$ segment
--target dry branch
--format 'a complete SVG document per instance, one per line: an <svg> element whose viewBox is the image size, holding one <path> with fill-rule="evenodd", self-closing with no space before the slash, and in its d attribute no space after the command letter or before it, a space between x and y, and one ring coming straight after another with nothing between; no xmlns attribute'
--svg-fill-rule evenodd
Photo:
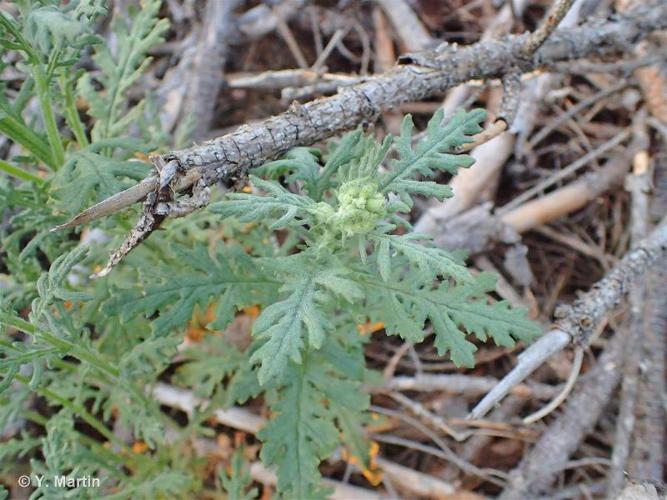
<svg viewBox="0 0 667 500"><path fill-rule="evenodd" d="M298 13L304 7L307 2L306 0L286 0L281 2L273 8L265 3L261 3L240 15L238 19L239 31L246 37L253 39L257 39L277 29L279 22L287 20Z"/></svg>
<svg viewBox="0 0 667 500"><path fill-rule="evenodd" d="M644 305L646 297L646 283L637 283L632 288L629 295L630 311L629 323L623 331L627 338L623 356L622 384L620 396L620 407L616 424L616 433L611 461L612 465L609 473L607 495L611 498L617 495L624 486L626 465L630 451L635 419L635 410L639 380L639 366L641 359L641 348L643 344L644 322ZM632 196L631 213L631 231L632 241L636 242L647 235L649 228L649 196L652 181L647 151L643 150L635 155L633 174L626 179L626 187ZM644 129L645 142L648 149L648 135Z"/></svg>
<svg viewBox="0 0 667 500"><path fill-rule="evenodd" d="M415 13L405 0L377 0L391 21L403 45L407 51L416 51L426 49L434 45L434 41Z"/></svg>
<svg viewBox="0 0 667 500"><path fill-rule="evenodd" d="M520 240L520 234L562 217L581 208L601 194L613 187L622 183L633 155L639 146L632 143L612 158L598 171L591 172L574 181L535 200L527 202L506 211L514 202L499 208L493 216L490 204L479 205L455 217L441 221L433 217L423 217L416 227L422 231L432 235L437 245L451 250L464 249L474 254L487 249L497 243L515 244ZM588 154L574 162L571 166L581 167L595 155ZM495 141L490 141L475 151L479 151ZM453 204L451 210L456 211L457 206ZM437 215L448 214L443 211Z"/></svg>
<svg viewBox="0 0 667 500"><path fill-rule="evenodd" d="M248 88L268 90L281 90L287 87L300 87L317 83L328 83L340 86L348 86L363 81L364 77L343 74L331 73L322 73L310 69L306 70L300 69L289 69L285 70L266 71L259 73L241 73L228 75L227 84L228 88Z"/></svg>
<svg viewBox="0 0 667 500"><path fill-rule="evenodd" d="M471 412L470 417L474 419L482 417L516 385L522 381L549 357L558 352L572 341L585 346L591 338L591 334L604 317L617 306L630 289L633 283L637 282L654 265L664 265L663 261L667 253L667 215L650 236L644 239L628 252L618 264L602 279L595 284L587 293L583 294L570 306L559 308L556 312L556 327L539 339L520 355L518 364L490 393L485 396Z"/></svg>
<svg viewBox="0 0 667 500"><path fill-rule="evenodd" d="M645 300L643 314L643 341L641 348L640 378L636 406L636 423L633 436L633 447L627 469L631 476L659 483L663 481L663 466L666 452L663 441L667 424L664 398L657 396L666 394L666 373L667 339L665 333L667 329L667 266L660 266L647 279ZM667 212L667 138L658 142L659 149L655 156L654 197L651 206L651 220L656 218Z"/></svg>
<svg viewBox="0 0 667 500"><path fill-rule="evenodd" d="M557 473L563 469L570 455L578 448L581 441L596 423L620 379L620 365L624 342L623 336L617 333L609 342L594 368L580 382L575 393L569 399L562 414L552 423L521 463L510 475L509 484L500 498L504 500L511 500L519 498L536 498L546 491Z"/></svg>
<svg viewBox="0 0 667 500"><path fill-rule="evenodd" d="M176 191L186 190L202 176L209 185L217 181L228 181L244 176L248 170L279 156L295 146L312 144L362 123L374 121L380 113L406 102L420 100L439 94L466 81L501 77L509 68L524 72L557 62L629 51L634 43L656 30L667 27L667 1L643 6L607 21L592 21L576 28L555 31L532 57L524 58L521 51L527 35L510 36L502 40L482 41L474 45L462 47L445 44L436 50L413 54L403 58L404 64L385 74L370 78L365 82L342 90L336 95L292 107L284 113L251 125L240 126L236 131L205 143L163 155L165 162L175 160L185 173L173 183ZM109 215L144 198L158 186L158 176L150 176L135 186L95 205L60 227L69 227Z"/></svg>
<svg viewBox="0 0 667 500"><path fill-rule="evenodd" d="M195 117L193 135L199 139L207 133L213 120L215 108L214 104L222 86L224 65L226 61L227 41L232 24L232 14L234 9L240 5L241 0L209 0L206 5L202 29L199 36L190 79L188 86L185 107L189 116Z"/></svg>
<svg viewBox="0 0 667 500"><path fill-rule="evenodd" d="M541 46L542 46L551 33L555 30L560 22L565 16L572 5L573 0L554 0L552 5L544 20L535 32L531 33L527 39L523 49L526 55L531 55Z"/></svg>
<svg viewBox="0 0 667 500"><path fill-rule="evenodd" d="M386 388L397 391L412 391L423 392L442 391L452 394L460 394L472 397L484 394L491 390L499 381L492 377L471 376L456 374L420 374L413 377L407 376L397 376L387 381ZM530 397L540 399L548 399L554 397L560 388L546 384L529 383L518 385L512 388L512 394L525 398ZM384 387L377 390L382 391Z"/></svg>
<svg viewBox="0 0 667 500"><path fill-rule="evenodd" d="M632 154L636 150L636 145L630 145L607 162L601 170L591 172L563 187L532 201L526 203L506 212L501 209L500 220L511 227L517 232L522 233L573 212L583 207L592 199L616 185L621 184L631 162ZM586 162L575 161L572 166L583 165L589 162L592 155L586 155L580 159L588 158ZM566 169L558 171L553 177L558 177Z"/></svg>
<svg viewBox="0 0 667 500"><path fill-rule="evenodd" d="M496 115L498 119L491 129L497 136L477 147L472 153L475 163L469 168L456 175L449 184L456 196L439 202L433 202L432 206L420 217L415 226L416 231L434 234L442 221L452 217L468 209L476 203L487 193L496 191L501 170L516 148L514 132L518 129L524 133L528 126L520 124L528 119L532 124L534 116L539 108L536 101L540 101L548 87L547 83L553 76L547 73L530 80L522 87L518 73L508 73L502 80L504 92L501 105ZM506 5L483 35L483 39L488 39L492 33L496 36L503 35L511 29L510 16L510 6ZM562 28L570 28L576 24L582 0L577 0L566 17L559 26ZM459 87L449 94L444 105L446 109L462 99L467 93L465 87ZM524 1L512 5L517 13L523 12L525 5ZM548 16L543 22L543 26L555 21ZM502 133L509 128L512 133Z"/></svg>

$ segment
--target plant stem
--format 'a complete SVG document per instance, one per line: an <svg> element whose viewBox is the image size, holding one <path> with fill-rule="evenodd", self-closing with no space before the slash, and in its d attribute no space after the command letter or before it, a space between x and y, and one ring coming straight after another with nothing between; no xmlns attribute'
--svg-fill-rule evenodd
<svg viewBox="0 0 667 500"><path fill-rule="evenodd" d="M45 128L55 163L54 167L57 170L64 162L65 154L55 117L48 94L48 81L39 63L34 66L34 76Z"/></svg>
<svg viewBox="0 0 667 500"><path fill-rule="evenodd" d="M48 399L56 402L79 416L88 424L92 427L109 441L121 448L128 453L131 453L130 448L121 440L111 432L107 428L103 423L81 406L76 404L48 389L43 387L38 387L35 391ZM16 375L14 379L25 385L29 385L29 378L22 375Z"/></svg>
<svg viewBox="0 0 667 500"><path fill-rule="evenodd" d="M0 132L8 136L11 140L24 147L38 159L44 163L50 170L55 170L57 166L48 144L39 136L29 128L12 116L7 115L0 119Z"/></svg>
<svg viewBox="0 0 667 500"><path fill-rule="evenodd" d="M0 171L3 171L9 175L24 180L32 182L42 186L45 182L45 180L28 171L22 169L7 162L0 160Z"/></svg>
<svg viewBox="0 0 667 500"><path fill-rule="evenodd" d="M110 365L79 346L65 339L56 336L48 332L42 331L32 324L20 318L8 313L0 313L0 321L30 334L34 336L38 336L53 346L77 358L90 364L104 373L116 378L120 375L120 370Z"/></svg>
<svg viewBox="0 0 667 500"><path fill-rule="evenodd" d="M59 78L62 92L63 92L65 99L65 108L66 118L71 129L78 143L80 148L84 148L89 145L89 142L86 135L84 127L78 112L70 83L62 73Z"/></svg>

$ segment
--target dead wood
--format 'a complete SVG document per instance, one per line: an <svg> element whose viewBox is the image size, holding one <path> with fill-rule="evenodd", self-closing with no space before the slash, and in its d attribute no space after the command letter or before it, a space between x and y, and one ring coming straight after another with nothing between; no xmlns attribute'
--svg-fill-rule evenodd
<svg viewBox="0 0 667 500"><path fill-rule="evenodd" d="M667 123L667 79L662 73L659 65L653 63L653 65L637 68L634 72L636 77L639 82L649 110L654 117L664 123ZM617 0L616 5L620 12L626 12L632 8L638 6L641 2L638 0ZM634 51L639 58L646 57L652 45L650 41L645 41L637 45Z"/></svg>
<svg viewBox="0 0 667 500"><path fill-rule="evenodd" d="M641 348L639 368L640 373L635 415L636 419L632 442L632 448L627 467L628 474L632 478L651 481L661 484L664 480L663 467L665 457L664 440L666 429L666 413L663 399L659 396L666 394L667 390L665 378L666 372L667 341L665 333L667 329L667 266L657 266L647 278L644 301L643 316L643 340ZM667 212L667 143L664 138L658 142L659 149L655 157L654 196L651 204L649 218L654 220Z"/></svg>
<svg viewBox="0 0 667 500"><path fill-rule="evenodd" d="M607 494L610 499L619 493L625 482L625 469L630 449L635 420L635 410L639 380L639 368L644 329L644 306L646 295L646 282L634 284L629 294L630 316L628 324L621 332L627 337L623 356L622 383L620 395L620 407L617 419L611 468L609 474ZM631 233L633 242L637 242L649 232L649 197L652 181L648 161L648 151L649 141L647 132L643 129L644 149L635 155L633 173L626 178L626 187L632 195L631 218ZM642 127L646 128L645 119Z"/></svg>
<svg viewBox="0 0 667 500"><path fill-rule="evenodd" d="M428 495L438 491L439 497L456 493L456 488L451 484L436 478L394 463L388 460L378 458L377 462L387 476L405 491L414 495ZM157 383L152 390L151 396L162 405L172 407L191 415L198 409L206 408L211 402L197 397L191 391L163 383ZM244 408L233 407L226 409L213 409L213 416L218 423L253 434L259 432L266 422L264 418ZM353 489L345 490L345 486L338 482L327 481L328 485L343 486L341 493L349 494L355 491L370 495L376 495L373 491ZM334 457L330 460L340 460L340 454L338 458ZM275 476L269 483L275 484ZM340 499L352 497L341 496ZM381 498L378 494L375 498Z"/></svg>
<svg viewBox="0 0 667 500"><path fill-rule="evenodd" d="M667 2L661 2L653 5L643 6L606 21L592 21L576 28L555 31L531 58L521 56L527 35L511 36L501 40L483 41L465 48L446 44L435 50L402 57L403 64L388 73L370 78L365 82L344 89L334 96L291 107L287 112L254 124L241 126L235 132L187 149L174 151L163 156L166 161L176 160L187 172L173 184L176 191L186 190L202 176L208 184L243 177L248 170L279 156L295 146L311 144L363 123L373 122L381 112L406 102L420 100L439 94L457 85L471 80L501 77L510 68L526 72L550 63L628 51L632 45L652 32L667 27ZM135 186L92 207L59 228L65 228L106 216L142 199L156 187L157 177L151 176Z"/></svg>
<svg viewBox="0 0 667 500"><path fill-rule="evenodd" d="M620 379L620 366L625 338L617 333L612 337L596 364L586 376L581 378L574 394L570 396L562 413L552 422L539 440L517 468L511 473L508 486L499 498L506 500L512 500L520 498L535 498L546 492L557 474L563 469L570 455L578 448L581 441L593 427L599 418Z"/></svg>
<svg viewBox="0 0 667 500"><path fill-rule="evenodd" d="M237 21L239 31L246 37L253 39L260 38L271 32L276 30L279 22L288 20L295 15L308 3L307 0L284 0L272 8L264 3L261 3L242 14Z"/></svg>
<svg viewBox="0 0 667 500"><path fill-rule="evenodd" d="M464 249L474 254L488 249L497 244L514 244L520 241L520 234L560 218L581 208L601 194L613 187L621 184L628 169L635 146L631 145L608 161L601 170L588 173L569 184L537 199L520 205L508 211L504 211L502 206L498 211L501 215L491 215L491 204L479 205L455 217L441 221L436 225L433 221L424 227L425 231L433 236L437 245L451 250Z"/></svg>
<svg viewBox="0 0 667 500"><path fill-rule="evenodd" d="M434 45L434 41L413 10L405 0L376 0L389 18L401 41L406 51L417 51L427 49Z"/></svg>
<svg viewBox="0 0 667 500"><path fill-rule="evenodd" d="M552 4L549 11L540 26L526 39L523 50L526 55L531 55L544 43L551 33L555 30L570 8L573 4L573 0L555 0Z"/></svg>
<svg viewBox="0 0 667 500"><path fill-rule="evenodd" d="M203 21L203 26L198 38L197 47L187 91L186 101L184 107L188 116L195 119L185 117L179 126L189 127L193 126L192 135L197 138L201 138L208 132L214 116L215 107L214 105L223 82L223 72L226 60L227 42L232 26L232 11L241 4L241 0L209 0L206 5Z"/></svg>
<svg viewBox="0 0 667 500"><path fill-rule="evenodd" d="M546 360L571 342L586 345L590 341L592 332L607 314L617 306L630 289L632 285L645 275L652 267L662 265L667 253L667 215L651 234L630 250L616 266L587 292L581 295L572 305L561 307L556 311L555 327L536 342L520 355L518 364L495 388L480 401L470 414L470 418L479 418L485 414L517 384L523 380Z"/></svg>
<svg viewBox="0 0 667 500"><path fill-rule="evenodd" d="M455 374L420 374L413 377L407 376L397 376L388 381L386 388L397 391L415 391L420 392L443 391L453 394L461 394L472 397L482 395L489 391L497 384L498 380L492 377L479 377ZM543 399L553 398L558 392L558 388L547 384L529 382L525 384L520 384L512 388L511 394L525 398L529 397Z"/></svg>
<svg viewBox="0 0 667 500"><path fill-rule="evenodd" d="M547 73L530 80L522 87L518 73L508 73L503 79L503 98L499 109L496 113L497 120L494 124L495 128L487 141L473 151L472 156L475 160L473 166L454 177L450 184L455 194L453 198L434 203L420 218L415 225L415 230L432 234L438 232L436 227L444 221L466 210L478 202L484 193L495 192L501 170L516 147L516 132L521 131L524 135L532 126L527 126L525 122L533 123L539 108L538 102L542 100L554 77ZM547 14L540 27L527 41L527 54L532 54L537 47L543 43L547 36L559 23L561 28L572 28L578 19L582 0L577 0L572 6L571 12L567 12L572 2L556 2L551 12ZM489 27L484 36L493 32L497 36L510 29L507 23L502 22L502 11L496 23ZM524 6L522 1L515 9L523 10ZM504 133L508 128L511 133Z"/></svg>

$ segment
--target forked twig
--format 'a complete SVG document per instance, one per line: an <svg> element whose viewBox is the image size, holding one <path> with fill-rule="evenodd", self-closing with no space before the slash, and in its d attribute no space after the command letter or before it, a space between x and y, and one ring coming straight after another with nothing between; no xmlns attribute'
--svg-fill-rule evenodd
<svg viewBox="0 0 667 500"><path fill-rule="evenodd" d="M617 306L630 289L631 285L646 273L650 267L664 259L667 254L667 215L649 236L641 241L623 257L621 261L603 278L571 305L557 310L556 328L551 330L526 349L519 357L517 366L500 381L496 387L483 398L471 412L468 418L473 419L481 418L496 404L509 393L512 387L521 382L547 359L573 342L587 346L592 331L608 312Z"/></svg>
<svg viewBox="0 0 667 500"><path fill-rule="evenodd" d="M551 33L555 30L570 8L574 0L555 0L545 18L538 28L528 37L524 46L523 50L526 56L532 55L547 39Z"/></svg>
<svg viewBox="0 0 667 500"><path fill-rule="evenodd" d="M523 73L557 62L628 51L628 41L642 39L654 31L667 27L667 4L663 3L639 7L618 18L605 22L593 21L575 28L556 30L531 57L522 56L522 50L528 35L509 36L501 41L488 39L466 47L444 45L436 50L411 54L402 58L403 64L387 72L342 90L334 96L318 99L252 125L246 125L229 134L193 147L163 155L166 161L177 160L186 172L174 185L176 192L186 190L203 176L210 183L244 176L246 172L298 145L308 145L354 127L360 123L374 120L380 113L406 102L416 101L440 94L453 87L471 80L503 77L508 68ZM150 176L135 186L95 205L58 228L67 228L112 214L142 199L155 188L158 176Z"/></svg>
<svg viewBox="0 0 667 500"><path fill-rule="evenodd" d="M563 403L572 390L574 386L581 369L584 353L583 347L578 347L575 351L575 357L572 368L562 391L548 404L539 410L526 417L523 418L523 423L527 425L535 423L551 413Z"/></svg>

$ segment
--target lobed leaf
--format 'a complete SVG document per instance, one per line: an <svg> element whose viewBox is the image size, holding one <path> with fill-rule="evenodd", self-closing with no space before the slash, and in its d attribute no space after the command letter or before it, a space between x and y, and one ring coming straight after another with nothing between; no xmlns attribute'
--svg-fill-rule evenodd
<svg viewBox="0 0 667 500"><path fill-rule="evenodd" d="M469 167L474 162L470 156L462 154L452 154L456 147L472 141L472 135L481 132L480 124L485 118L486 114L484 110L478 109L469 112L459 111L443 127L442 122L444 114L442 110L437 111L428 123L425 137L413 147L413 123L410 115L406 115L402 123L400 136L396 139L395 144L398 154L398 159L392 162L390 171L381 176L380 188L383 193L393 192L400 196L401 200L410 207L412 206L411 194L431 194L439 198L449 195L449 189L437 188L431 184L415 183L416 177L433 178L439 170L454 174L461 168Z"/></svg>
<svg viewBox="0 0 667 500"><path fill-rule="evenodd" d="M221 214L225 217L236 216L241 222L273 221L270 225L270 229L278 229L295 225L302 225L312 221L311 212L317 204L311 199L302 195L293 194L275 182L264 181L252 175L249 180L257 187L266 191L267 195L263 196L243 193L229 193L224 201L213 204L209 207L212 212Z"/></svg>
<svg viewBox="0 0 667 500"><path fill-rule="evenodd" d="M363 278L358 281L369 287L368 296L372 297L373 317L383 321L388 334L397 334L411 342L423 341L425 321L430 321L435 335L435 344L440 356L449 352L452 360L458 366L474 367L475 345L465 338L471 333L484 342L489 336L499 345L513 347L516 340L529 341L539 335L540 329L537 324L525 318L525 310L511 309L506 301L489 304L485 295L495 289L495 276L484 272L463 285L447 286L444 282L436 287L425 286L412 276L397 280L392 276L389 283Z"/></svg>
<svg viewBox="0 0 667 500"><path fill-rule="evenodd" d="M264 275L240 249L219 247L215 257L211 257L203 246L198 246L193 249L178 247L171 249L177 253L180 264L177 271L166 263L157 269L153 275L153 285L138 289L118 289L112 298L104 304L104 312L118 317L123 321L127 321L139 315L149 317L159 311L159 317L152 322L153 331L158 335L167 335L172 331L185 325L192 317L195 307L205 310L210 303L214 303L216 307L216 328L223 329L233 318L234 312L240 307L260 303L264 300L267 292L275 287L275 282Z"/></svg>

